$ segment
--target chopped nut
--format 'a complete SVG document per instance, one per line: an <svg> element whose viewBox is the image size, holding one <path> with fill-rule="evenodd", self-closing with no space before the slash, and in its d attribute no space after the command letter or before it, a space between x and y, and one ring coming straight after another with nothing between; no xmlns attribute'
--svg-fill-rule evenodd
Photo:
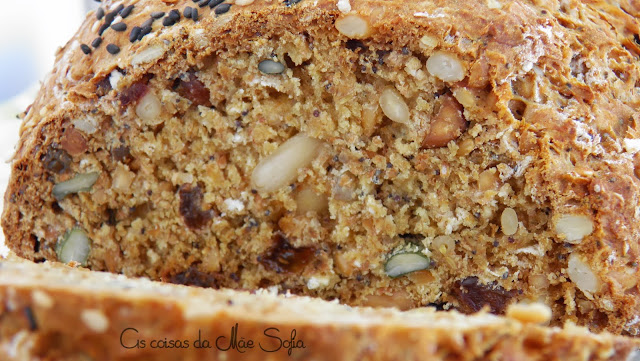
<svg viewBox="0 0 640 361"><path fill-rule="evenodd" d="M406 252L408 253L399 253L391 256L385 264L385 272L389 277L394 278L416 271L427 269L430 265L430 259L425 255L418 252L412 253Z"/></svg>
<svg viewBox="0 0 640 361"><path fill-rule="evenodd" d="M429 57L426 63L427 69L430 74L446 82L455 82L464 79L465 72L462 64L456 55L441 51L437 51Z"/></svg>
<svg viewBox="0 0 640 361"><path fill-rule="evenodd" d="M323 194L319 194L309 188L303 188L296 194L297 214L305 214L308 212L314 212L318 214L321 214L326 212L328 208L328 200L327 196Z"/></svg>
<svg viewBox="0 0 640 361"><path fill-rule="evenodd" d="M408 310L414 308L415 305L409 294L405 291L401 290L395 290L391 295L387 294L373 295L369 295L365 297L364 302L365 305L371 307L380 307L397 308L401 310Z"/></svg>
<svg viewBox="0 0 640 361"><path fill-rule="evenodd" d="M481 191L494 190L498 188L499 184L499 179L496 168L492 168L487 170L486 170L481 173L478 178L478 187Z"/></svg>
<svg viewBox="0 0 640 361"><path fill-rule="evenodd" d="M118 191L126 191L130 190L133 181L135 177L134 173L127 170L124 166L118 165L114 172L112 184L112 188Z"/></svg>
<svg viewBox="0 0 640 361"><path fill-rule="evenodd" d="M446 253L452 254L455 248L455 240L450 236L446 235L436 236L432 243L432 249L434 252L436 251L442 254L448 254Z"/></svg>
<svg viewBox="0 0 640 361"><path fill-rule="evenodd" d="M310 164L317 155L322 142L316 139L310 137L303 133L299 133L282 144L276 151L260 161L253 171L251 178L252 187L260 191L269 192L277 190L295 181L299 169L306 167Z"/></svg>
<svg viewBox="0 0 640 361"><path fill-rule="evenodd" d="M69 128L65 130L63 135L61 139L61 146L66 152L72 156L80 155L84 153L88 150L87 142L84 137L79 131L74 128Z"/></svg>
<svg viewBox="0 0 640 361"><path fill-rule="evenodd" d="M458 156L465 156L472 152L473 151L475 147L475 143L473 139L468 138L460 142L459 147L457 153Z"/></svg>
<svg viewBox="0 0 640 361"><path fill-rule="evenodd" d="M508 306L506 312L506 316L524 323L546 324L550 321L552 314L550 307L544 304L540 303L522 304L524 303L515 303Z"/></svg>
<svg viewBox="0 0 640 361"><path fill-rule="evenodd" d="M512 235L516 233L518 228L518 217L514 209L510 208L505 208L501 215L501 224L502 232L506 235Z"/></svg>
<svg viewBox="0 0 640 361"><path fill-rule="evenodd" d="M82 229L76 227L69 231L64 235L62 240L57 243L56 247L56 251L59 261L63 263L76 262L82 265L85 265L90 251L90 240Z"/></svg>
<svg viewBox="0 0 640 361"><path fill-rule="evenodd" d="M145 121L151 122L152 124L156 124L158 120L161 110L162 105L156 95L151 91L149 91L142 97L135 108L136 114L138 117Z"/></svg>
<svg viewBox="0 0 640 361"><path fill-rule="evenodd" d="M332 195L334 199L341 201L353 201L356 197L357 180L355 178L349 171L340 175L334 184L332 190Z"/></svg>
<svg viewBox="0 0 640 361"><path fill-rule="evenodd" d="M577 244L581 242L583 238L593 232L593 223L590 217L585 215L573 215L567 214L559 217L555 225L555 229L558 234L564 236L564 241L570 243Z"/></svg>
<svg viewBox="0 0 640 361"><path fill-rule="evenodd" d="M342 34L352 39L361 39L367 37L370 33L370 28L369 24L367 20L360 16L355 14L350 14L352 15L347 15L335 21L335 25L336 29Z"/></svg>
<svg viewBox="0 0 640 361"><path fill-rule="evenodd" d="M143 50L142 50L134 55L130 63L134 66L154 61L158 59L165 53L165 49L159 45L152 45Z"/></svg>
<svg viewBox="0 0 640 361"><path fill-rule="evenodd" d="M95 309L88 309L81 312L81 318L85 325L91 330L97 333L103 333L108 330L109 325L109 321L102 311Z"/></svg>
<svg viewBox="0 0 640 361"><path fill-rule="evenodd" d="M64 199L67 195L82 192L90 191L92 187L95 183L99 177L100 172L93 172L89 173L83 174L78 174L73 178L69 180L57 184L53 186L52 192L53 196L58 200Z"/></svg>
<svg viewBox="0 0 640 361"><path fill-rule="evenodd" d="M407 124L409 121L409 109L403 97L393 88L387 88L383 90L379 98L379 103L382 110L385 115L390 119L395 122Z"/></svg>
<svg viewBox="0 0 640 361"><path fill-rule="evenodd" d="M567 272L571 281L575 283L578 288L586 294L590 295L598 292L600 288L600 281L592 269L583 261L582 261L578 255L572 253L569 257L568 262Z"/></svg>
<svg viewBox="0 0 640 361"><path fill-rule="evenodd" d="M463 115L463 108L452 95L444 95L437 113L431 121L429 132L423 137L422 146L425 148L445 147L449 141L454 140L461 136L467 127L467 123Z"/></svg>
<svg viewBox="0 0 640 361"><path fill-rule="evenodd" d="M268 59L264 60L263 60L258 64L258 68L262 73L269 74L280 74L284 72L285 68L284 64Z"/></svg>

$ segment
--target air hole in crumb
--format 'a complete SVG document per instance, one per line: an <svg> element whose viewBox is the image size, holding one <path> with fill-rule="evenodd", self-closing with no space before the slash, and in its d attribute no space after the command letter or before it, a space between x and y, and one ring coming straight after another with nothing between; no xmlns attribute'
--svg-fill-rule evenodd
<svg viewBox="0 0 640 361"><path fill-rule="evenodd" d="M513 99L509 101L508 105L509 109L514 117L518 120L522 120L527 107L526 103L520 100L514 99Z"/></svg>

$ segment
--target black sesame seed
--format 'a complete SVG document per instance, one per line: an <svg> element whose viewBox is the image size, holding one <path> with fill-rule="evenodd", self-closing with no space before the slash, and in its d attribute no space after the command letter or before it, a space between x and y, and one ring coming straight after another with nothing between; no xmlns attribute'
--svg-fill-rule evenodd
<svg viewBox="0 0 640 361"><path fill-rule="evenodd" d="M105 31L110 27L110 23L103 23L105 24L101 25L98 31L98 33L101 37L103 35L104 31Z"/></svg>
<svg viewBox="0 0 640 361"><path fill-rule="evenodd" d="M165 26L171 26L175 24L176 22L176 21L168 17L164 18L162 23L164 27Z"/></svg>
<svg viewBox="0 0 640 361"><path fill-rule="evenodd" d="M123 19L129 16L134 8L134 5L130 5L126 7L120 12L120 14Z"/></svg>
<svg viewBox="0 0 640 361"><path fill-rule="evenodd" d="M169 18L177 22L178 21L180 20L181 16L179 11L175 9L174 9L169 12L168 17Z"/></svg>
<svg viewBox="0 0 640 361"><path fill-rule="evenodd" d="M209 4L211 0L201 0L198 4L199 7L204 7L208 5L209 5Z"/></svg>
<svg viewBox="0 0 640 361"><path fill-rule="evenodd" d="M142 28L135 26L130 33L129 39L132 43L136 41L139 37L142 30Z"/></svg>
<svg viewBox="0 0 640 361"><path fill-rule="evenodd" d="M126 30L127 29L127 25L123 22L121 22L111 25L111 28L116 31L121 32Z"/></svg>
<svg viewBox="0 0 640 361"><path fill-rule="evenodd" d="M164 17L165 14L166 13L161 11L151 12L151 17L154 19L158 19Z"/></svg>
<svg viewBox="0 0 640 361"><path fill-rule="evenodd" d="M138 38L138 40L142 40L141 39L152 31L152 27L150 26L146 26L148 27L143 27Z"/></svg>
<svg viewBox="0 0 640 361"><path fill-rule="evenodd" d="M92 42L91 45L91 46L95 48L99 47L102 41L102 38L100 37L95 38Z"/></svg>
<svg viewBox="0 0 640 361"><path fill-rule="evenodd" d="M105 24L106 25L111 25L111 24L115 18L117 14L118 13L111 12L109 13L107 13L104 18Z"/></svg>
<svg viewBox="0 0 640 361"><path fill-rule="evenodd" d="M225 0L210 0L209 2L209 6L210 8L214 8L223 2Z"/></svg>
<svg viewBox="0 0 640 361"><path fill-rule="evenodd" d="M120 52L120 48L117 45L113 44L108 44L106 48L109 53L114 55L119 53Z"/></svg>
<svg viewBox="0 0 640 361"><path fill-rule="evenodd" d="M194 21L198 21L199 15L198 16L198 11L195 7L193 10L192 8L191 15L191 19Z"/></svg>
<svg viewBox="0 0 640 361"><path fill-rule="evenodd" d="M218 15L224 14L230 10L231 4L225 3L223 4L221 4L214 9L215 14Z"/></svg>
<svg viewBox="0 0 640 361"><path fill-rule="evenodd" d="M191 18L192 10L192 8L187 6L184 10L183 13L184 17L187 18Z"/></svg>
<svg viewBox="0 0 640 361"><path fill-rule="evenodd" d="M154 19L152 18L150 19L149 19L142 23L140 27L144 29L144 28L149 27L151 27L154 21Z"/></svg>
<svg viewBox="0 0 640 361"><path fill-rule="evenodd" d="M101 7L96 10L96 16L97 20L100 20L104 17L105 13L104 9Z"/></svg>
<svg viewBox="0 0 640 361"><path fill-rule="evenodd" d="M81 44L80 47L83 53L87 55L91 53L91 49L88 45L84 44Z"/></svg>
<svg viewBox="0 0 640 361"><path fill-rule="evenodd" d="M123 4L119 4L113 12L114 13L117 15L119 13L124 9L124 5Z"/></svg>

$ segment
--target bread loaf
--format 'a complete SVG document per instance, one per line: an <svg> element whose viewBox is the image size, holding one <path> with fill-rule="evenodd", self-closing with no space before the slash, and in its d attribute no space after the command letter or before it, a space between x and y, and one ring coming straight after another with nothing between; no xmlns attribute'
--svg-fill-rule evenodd
<svg viewBox="0 0 640 361"><path fill-rule="evenodd" d="M390 309L353 308L335 303L304 297L275 295L264 290L255 294L228 290L215 290L164 284L105 273L76 269L51 263L35 264L30 262L0 261L0 357L6 361L23 360L218 360L448 360L561 360L566 361L637 360L640 340L607 334L595 335L580 327L551 328L530 323L522 312L518 318L506 318L483 313L468 316L455 312L435 312L433 308L401 312ZM527 314L536 316L535 309L529 307Z"/></svg>
<svg viewBox="0 0 640 361"><path fill-rule="evenodd" d="M270 0L200 1L104 1L62 49L34 104L25 113L1 221L9 247L30 260L76 261L91 269L193 285L247 289L264 288L337 300L352 305L389 306L406 309L429 305L471 313L486 307L500 314L513 302L541 302L551 307L553 326L568 321L596 330L636 336L640 333L639 166L638 110L638 4L625 1L477 1Z"/></svg>

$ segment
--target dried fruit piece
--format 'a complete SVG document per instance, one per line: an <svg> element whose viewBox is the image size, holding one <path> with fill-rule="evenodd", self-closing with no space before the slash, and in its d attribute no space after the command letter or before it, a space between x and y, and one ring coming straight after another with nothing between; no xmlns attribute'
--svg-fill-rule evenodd
<svg viewBox="0 0 640 361"><path fill-rule="evenodd" d="M210 99L210 91L197 77L194 73L188 73L187 75L177 79L174 85L174 90L183 97L189 99L194 104L208 107L212 106Z"/></svg>
<svg viewBox="0 0 640 361"><path fill-rule="evenodd" d="M446 146L449 141L454 140L461 136L467 127L467 122L463 115L463 108L453 96L447 94L442 96L440 107L435 116L431 121L429 133L424 136L422 144L423 148L433 148Z"/></svg>
<svg viewBox="0 0 640 361"><path fill-rule="evenodd" d="M64 173L68 170L71 163L72 159L67 152L61 149L57 149L50 146L46 154L42 158L43 165L45 169L51 172L56 174L60 174Z"/></svg>
<svg viewBox="0 0 640 361"><path fill-rule="evenodd" d="M90 250L90 240L86 234L81 228L75 227L69 231L64 235L62 240L57 243L56 249L59 262L68 263L73 261L85 266Z"/></svg>
<svg viewBox="0 0 640 361"><path fill-rule="evenodd" d="M258 257L257 261L267 268L278 273L285 273L289 272L294 273L300 272L310 263L315 259L315 249L311 247L302 247L294 248L284 236L278 233L276 234L275 243L264 255Z"/></svg>
<svg viewBox="0 0 640 361"><path fill-rule="evenodd" d="M385 264L385 272L389 277L394 278L416 271L427 269L430 265L430 259L422 253L418 252L407 252L405 253L399 253L391 256Z"/></svg>
<svg viewBox="0 0 640 361"><path fill-rule="evenodd" d="M268 59L264 60L263 60L258 64L258 68L262 73L269 74L280 74L284 72L285 68L284 64L283 64L279 62Z"/></svg>
<svg viewBox="0 0 640 361"><path fill-rule="evenodd" d="M92 187L98 179L100 172L89 172L91 173L78 174L73 178L67 181L56 184L53 188L52 193L54 197L58 200L64 199L67 195L80 192L90 191Z"/></svg>
<svg viewBox="0 0 640 361"><path fill-rule="evenodd" d="M137 102L141 98L148 92L149 88L146 82L140 82L132 84L130 87L120 93L119 100L120 98L121 107L123 108L129 105L129 104Z"/></svg>
<svg viewBox="0 0 640 361"><path fill-rule="evenodd" d="M454 285L452 293L459 301L459 306L460 310L466 313L472 313L480 311L485 305L489 306L492 313L503 314L507 306L515 294L515 291L507 291L503 288L499 286L482 284L477 277L468 277L461 281L457 281Z"/></svg>
<svg viewBox="0 0 640 361"><path fill-rule="evenodd" d="M346 36L351 39L361 39L367 37L370 33L370 28L369 24L367 20L360 16L355 14L351 14L336 20L335 25L336 28L341 34Z"/></svg>
<svg viewBox="0 0 640 361"><path fill-rule="evenodd" d="M501 224L502 232L506 235L512 235L516 233L518 228L518 218L517 214L514 209L510 208L505 208L501 215Z"/></svg>
<svg viewBox="0 0 640 361"><path fill-rule="evenodd" d="M260 191L267 192L274 191L293 182L297 176L298 170L309 165L317 155L322 141L310 137L303 133L299 133L285 142L274 152L260 161L258 165L254 168L251 178L252 187Z"/></svg>
<svg viewBox="0 0 640 361"><path fill-rule="evenodd" d="M393 88L387 88L383 90L379 98L379 103L381 108L386 116L393 121L396 122L405 124L409 122L409 109L403 97Z"/></svg>
<svg viewBox="0 0 640 361"><path fill-rule="evenodd" d="M593 231L593 223L590 217L585 215L576 215L567 214L560 216L556 222L555 229L558 234L564 236L564 241L575 244L580 243L584 237L592 233Z"/></svg>
<svg viewBox="0 0 640 361"><path fill-rule="evenodd" d="M432 75L446 82L455 82L464 79L465 73L462 63L455 54L453 54L441 51L437 51L429 57L426 63L427 70Z"/></svg>
<svg viewBox="0 0 640 361"><path fill-rule="evenodd" d="M209 210L205 211L201 208L203 196L202 189L198 186L193 187L189 184L187 184L182 186L179 192L180 201L179 212L184 219L185 223L189 228L196 229L204 227L213 217L214 213L213 210Z"/></svg>

